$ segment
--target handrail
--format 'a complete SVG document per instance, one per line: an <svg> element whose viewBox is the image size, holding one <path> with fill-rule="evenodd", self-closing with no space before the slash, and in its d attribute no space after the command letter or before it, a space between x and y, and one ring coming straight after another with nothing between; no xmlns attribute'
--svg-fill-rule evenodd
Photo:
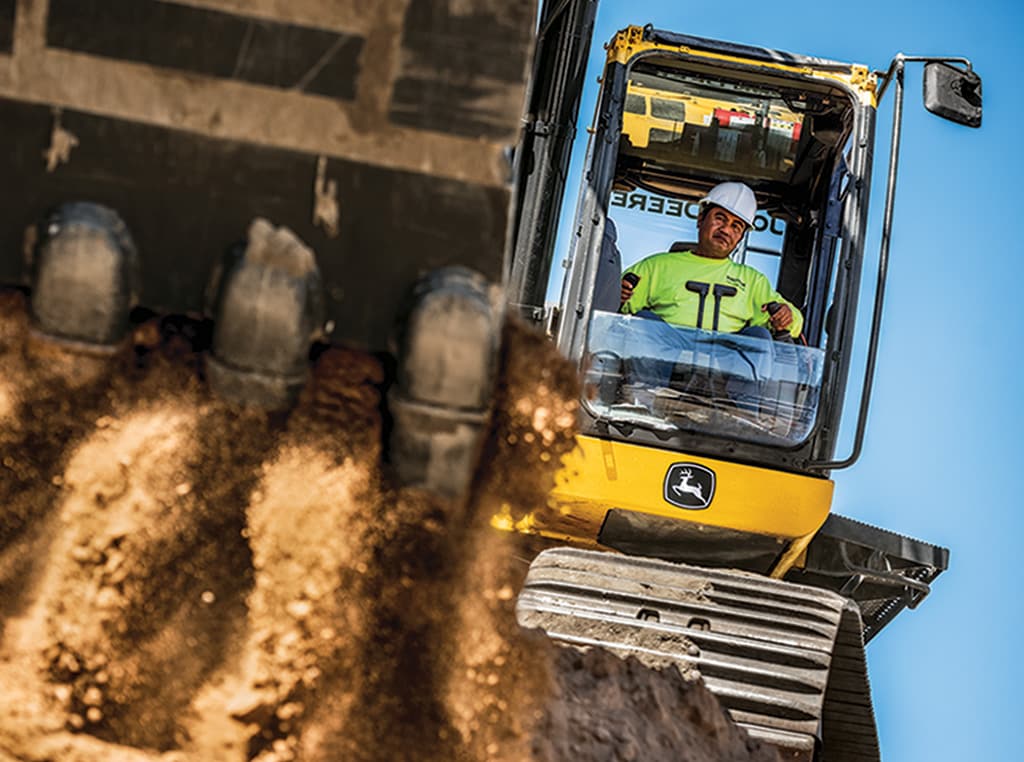
<svg viewBox="0 0 1024 762"><path fill-rule="evenodd" d="M851 452L846 458L811 462L810 467L816 469L838 469L850 466L859 458L862 449L877 357L890 247L901 138L904 90L904 72L906 62L931 62L956 63L963 65L968 73L973 71L971 61L961 57L909 56L899 53L893 59L882 78L882 85L876 98L880 101L892 80L896 82L896 89L887 183L877 281L862 393L856 432Z"/></svg>
<svg viewBox="0 0 1024 762"><path fill-rule="evenodd" d="M825 469L838 469L850 466L859 458L862 448L872 389L878 347L887 273L901 137L903 99L903 80L905 56L898 54L889 68L896 80L896 100L894 105L892 133L886 195L876 289L862 394L855 437L850 455L843 459L813 462L811 467Z"/></svg>

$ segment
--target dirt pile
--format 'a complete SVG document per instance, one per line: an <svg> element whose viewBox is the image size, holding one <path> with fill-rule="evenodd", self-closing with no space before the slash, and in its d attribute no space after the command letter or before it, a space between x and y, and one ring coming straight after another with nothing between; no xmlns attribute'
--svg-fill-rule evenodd
<svg viewBox="0 0 1024 762"><path fill-rule="evenodd" d="M553 467L571 444L576 395L573 377L532 334L509 327L510 346L483 471L467 504L441 501L413 491L389 489L380 472L382 369L374 358L337 349L323 351L298 408L286 418L242 411L211 398L201 380L202 361L194 352L195 325L169 321L140 325L130 346L112 358L73 360L40 342L29 342L23 298L9 291L0 300L0 760L227 760L517 760L604 759L771 760L776 753L758 748L731 724L702 685L600 652L565 649L515 626L514 597L534 550L524 539L491 530L488 520L499 506L518 514L542 504Z"/></svg>

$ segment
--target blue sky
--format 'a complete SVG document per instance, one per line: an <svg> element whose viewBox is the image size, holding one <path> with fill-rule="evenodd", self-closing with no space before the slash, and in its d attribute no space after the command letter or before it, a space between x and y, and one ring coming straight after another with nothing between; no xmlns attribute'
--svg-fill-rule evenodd
<svg viewBox="0 0 1024 762"><path fill-rule="evenodd" d="M1020 701L1014 689L1024 683L1024 668L1013 650L1022 611L1024 521L1021 516L1019 434L1024 418L1020 326L1024 265L1015 233L1021 217L1024 160L1017 142L1024 133L1024 88L1020 52L1024 47L1024 7L1013 0L905 2L898 0L815 4L751 2L683 3L676 0L602 0L580 122L588 125L593 114L603 43L625 25L650 23L665 29L886 68L895 53L970 57L984 82L985 113L980 131L942 121L921 107L921 66L908 67L903 142L882 339L864 455L854 467L836 474L836 512L951 548L951 568L935 582L931 596L916 610L902 613L867 649L884 758L889 762L931 762L1020 759L1015 733ZM888 143L878 144L863 302L869 309L877 255ZM879 137L887 138L892 102L890 92L879 110ZM570 178L565 212L570 216L580 178L577 163ZM869 325L867 308L858 326L864 339ZM858 387L861 370L855 367L850 386Z"/></svg>

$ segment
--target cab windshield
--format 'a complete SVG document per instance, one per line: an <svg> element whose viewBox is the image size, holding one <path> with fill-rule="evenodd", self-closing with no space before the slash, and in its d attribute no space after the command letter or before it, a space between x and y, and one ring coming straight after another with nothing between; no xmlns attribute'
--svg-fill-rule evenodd
<svg viewBox="0 0 1024 762"><path fill-rule="evenodd" d="M820 349L736 334L729 334L673 325L640 317L597 311L591 317L586 381L590 396L588 405L598 417L619 426L628 425L669 432L678 429L779 446L797 445L807 438L815 422L822 377L824 355Z"/></svg>

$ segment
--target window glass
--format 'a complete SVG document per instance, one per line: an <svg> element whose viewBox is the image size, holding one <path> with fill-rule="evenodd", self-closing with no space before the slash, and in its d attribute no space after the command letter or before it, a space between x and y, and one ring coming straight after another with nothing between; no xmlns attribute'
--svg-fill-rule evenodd
<svg viewBox="0 0 1024 762"><path fill-rule="evenodd" d="M627 153L638 151L646 163L684 165L690 168L747 177L753 179L790 180L803 130L805 116L793 110L781 94L771 91L744 90L724 83L711 83L703 79L671 71L662 71L652 65L638 64L629 77L627 99L640 96L651 100L651 114L642 118L636 117L624 120L623 127ZM674 140L654 139L652 133L666 130L675 134ZM658 144L656 152L649 152L652 143Z"/></svg>
<svg viewBox="0 0 1024 762"><path fill-rule="evenodd" d="M646 114L646 100L644 96L633 93L627 93L625 104L625 110L627 113L638 114Z"/></svg>
<svg viewBox="0 0 1024 762"><path fill-rule="evenodd" d="M815 422L821 385L824 354L820 349L741 335L700 330L643 318L598 311L593 314L590 325L587 381L589 407L599 417L627 432L631 425L666 432L677 430L726 436L740 440L780 446L798 445L807 438Z"/></svg>
<svg viewBox="0 0 1024 762"><path fill-rule="evenodd" d="M671 250L674 244L689 243L696 244L697 234L696 222L699 210L698 203L643 190L627 191L615 190L610 195L607 215L616 229L616 244L620 252L623 269L652 254ZM774 285L777 281L779 258L786 226L781 220L759 211L753 229L731 257L736 261L753 266L766 275Z"/></svg>
<svg viewBox="0 0 1024 762"><path fill-rule="evenodd" d="M670 100L662 98L654 97L651 100L651 117L676 121L685 121L685 103L681 100Z"/></svg>
<svg viewBox="0 0 1024 762"><path fill-rule="evenodd" d="M762 338L673 325L652 319L595 311L589 329L587 382L593 411L602 418L667 431L675 429L719 435L748 441L785 446L799 445L809 434L816 418L824 355L820 349ZM618 278L620 272L648 256L672 250L691 250L697 246L699 204L645 191L612 191L608 215L622 267L607 277ZM786 224L759 211L753 228L730 258L758 269L775 286ZM617 282L603 289L617 294Z"/></svg>

